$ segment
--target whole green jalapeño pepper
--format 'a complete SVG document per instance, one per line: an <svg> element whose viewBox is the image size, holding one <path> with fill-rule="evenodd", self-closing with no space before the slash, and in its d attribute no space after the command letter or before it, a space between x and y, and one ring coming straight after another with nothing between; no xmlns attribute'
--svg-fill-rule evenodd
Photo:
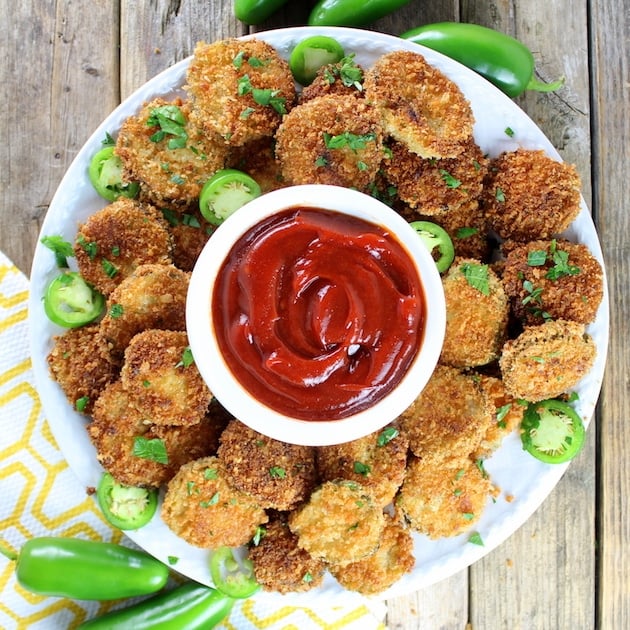
<svg viewBox="0 0 630 630"><path fill-rule="evenodd" d="M320 0L312 10L308 20L308 25L313 26L362 26L373 22L391 13L410 2L410 0Z"/></svg>
<svg viewBox="0 0 630 630"><path fill-rule="evenodd" d="M93 600L104 601L153 593L163 588L168 580L169 572L168 567L146 553L111 543L59 537L37 537L26 542L18 554L0 544L0 553L17 562L15 572L18 583L28 591L42 595L62 597L80 600Z"/></svg>
<svg viewBox="0 0 630 630"><path fill-rule="evenodd" d="M236 18L245 23L251 25L257 25L263 22L284 5L289 0L234 0L234 13Z"/></svg>
<svg viewBox="0 0 630 630"><path fill-rule="evenodd" d="M230 613L235 600L214 589L193 582L189 582L168 592L161 593L128 608L113 611L98 618L82 623L79 630L199 630L207 630L216 626Z"/></svg>
<svg viewBox="0 0 630 630"><path fill-rule="evenodd" d="M451 22L442 22L418 27L403 33L400 37L439 52L475 71L492 83L511 98L518 96L527 90L546 92L555 91L563 85L563 79L548 84L538 81L534 75L534 59L530 50L515 38L490 28L475 24Z"/></svg>

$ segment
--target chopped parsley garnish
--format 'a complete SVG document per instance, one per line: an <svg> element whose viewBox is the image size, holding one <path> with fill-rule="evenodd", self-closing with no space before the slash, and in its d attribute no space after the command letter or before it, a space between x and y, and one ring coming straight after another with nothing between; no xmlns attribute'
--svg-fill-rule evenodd
<svg viewBox="0 0 630 630"><path fill-rule="evenodd" d="M68 267L67 257L74 257L73 247L71 243L63 239L63 237L59 235L53 235L51 236L45 236L41 239L41 243L53 252L55 256L56 265L60 268L64 268Z"/></svg>
<svg viewBox="0 0 630 630"><path fill-rule="evenodd" d="M377 438L377 446L381 447L386 445L394 439L399 435L399 430L394 427L387 427L381 431Z"/></svg>
<svg viewBox="0 0 630 630"><path fill-rule="evenodd" d="M277 466L272 466L269 470L269 474L271 478L276 479L282 479L286 478L286 471L283 467Z"/></svg>
<svg viewBox="0 0 630 630"><path fill-rule="evenodd" d="M439 172L447 187L454 189L460 187L462 182L456 178L444 169L439 169Z"/></svg>
<svg viewBox="0 0 630 630"><path fill-rule="evenodd" d="M456 234L455 234L457 238L462 239L468 238L478 233L480 229L473 227L462 227L457 229Z"/></svg>
<svg viewBox="0 0 630 630"><path fill-rule="evenodd" d="M207 480L213 480L218 479L218 470L215 468L206 468L204 471L204 479Z"/></svg>
<svg viewBox="0 0 630 630"><path fill-rule="evenodd" d="M105 137L101 142L101 144L105 147L111 146L115 145L115 141L114 139L109 132L106 132Z"/></svg>
<svg viewBox="0 0 630 630"><path fill-rule="evenodd" d="M266 528L262 526L258 526L256 529L254 536L252 538L252 544L256 546L258 546L266 534Z"/></svg>
<svg viewBox="0 0 630 630"><path fill-rule="evenodd" d="M580 268L574 265L569 265L569 252L558 250L555 238L551 243L550 250L550 256L554 264L546 273L546 278L552 280L556 280L564 276L571 275L578 275L580 272Z"/></svg>
<svg viewBox="0 0 630 630"><path fill-rule="evenodd" d="M190 347L188 345L184 350L182 354L181 360L174 367L187 367L191 366L194 362L194 358Z"/></svg>
<svg viewBox="0 0 630 630"><path fill-rule="evenodd" d="M497 187L495 191L495 199L499 202L501 203L505 201L505 194L503 190L499 187Z"/></svg>
<svg viewBox="0 0 630 630"><path fill-rule="evenodd" d="M496 409L496 413L497 425L501 427L501 428L505 428L505 424L504 420L507 415L510 411L511 407L511 402Z"/></svg>
<svg viewBox="0 0 630 630"><path fill-rule="evenodd" d="M374 142L376 139L376 134L372 132L360 135L349 132L345 132L334 136L327 133L323 134L326 148L331 149L339 149L347 147L354 151L365 149L368 142Z"/></svg>
<svg viewBox="0 0 630 630"><path fill-rule="evenodd" d="M504 133L509 137L514 137L515 133L513 129L509 126L505 128Z"/></svg>
<svg viewBox="0 0 630 630"><path fill-rule="evenodd" d="M527 262L528 266L542 266L546 263L547 257L547 252L544 250L534 250L529 252L527 258Z"/></svg>
<svg viewBox="0 0 630 630"><path fill-rule="evenodd" d="M323 156L319 156L315 161L315 166L318 167L324 167L328 165L328 163L327 159Z"/></svg>
<svg viewBox="0 0 630 630"><path fill-rule="evenodd" d="M488 265L475 263L465 263L459 267L469 285L479 291L484 295L488 296L490 293L489 282Z"/></svg>
<svg viewBox="0 0 630 630"><path fill-rule="evenodd" d="M475 532L469 537L468 542L481 546L484 546L484 543L479 533Z"/></svg>
<svg viewBox="0 0 630 630"><path fill-rule="evenodd" d="M200 501L199 503L200 507L205 508L207 508L218 503L220 495L220 494L221 493L217 492L207 501Z"/></svg>
<svg viewBox="0 0 630 630"><path fill-rule="evenodd" d="M163 464L168 464L169 460L164 440L157 438L150 439L138 436L134 438L133 451L133 456Z"/></svg>
<svg viewBox="0 0 630 630"><path fill-rule="evenodd" d="M77 242L81 248L85 251L90 260L94 260L97 254L98 250L98 246L96 242L92 241L87 241L85 237L81 233L77 237Z"/></svg>
<svg viewBox="0 0 630 630"><path fill-rule="evenodd" d="M180 108L175 105L165 105L151 109L150 114L147 120L147 126L154 127L159 127L159 130L149 137L152 142L159 142L171 135L166 146L170 149L185 148L189 137L186 130L186 120Z"/></svg>
<svg viewBox="0 0 630 630"><path fill-rule="evenodd" d="M324 74L324 78L329 84L333 84L338 77L345 87L354 87L357 91L362 91L363 87L362 83L364 78L362 69L356 63L354 59L355 55L351 54L341 59L339 63L325 69Z"/></svg>
<svg viewBox="0 0 630 630"><path fill-rule="evenodd" d="M279 96L280 90L257 88L252 87L250 76L246 74L241 77L238 81L237 92L239 96L244 96L250 93L255 103L262 106L271 106L278 114L286 114L286 98Z"/></svg>
<svg viewBox="0 0 630 630"><path fill-rule="evenodd" d="M172 566L178 563L179 559L179 557L170 555L167 557L168 564Z"/></svg>
<svg viewBox="0 0 630 630"><path fill-rule="evenodd" d="M79 412L83 412L86 408L90 400L91 399L87 396L82 396L75 401L75 409Z"/></svg>
<svg viewBox="0 0 630 630"><path fill-rule="evenodd" d="M371 471L371 467L368 465L358 461L355 461L353 465L353 471L358 474L365 476L369 475Z"/></svg>
<svg viewBox="0 0 630 630"><path fill-rule="evenodd" d="M108 260L104 258L101 261L102 269L109 278L114 278L118 274L118 270L116 266Z"/></svg>
<svg viewBox="0 0 630 630"><path fill-rule="evenodd" d="M110 306L109 310L109 314L111 318L116 319L120 317L124 314L124 308L121 304L115 303Z"/></svg>

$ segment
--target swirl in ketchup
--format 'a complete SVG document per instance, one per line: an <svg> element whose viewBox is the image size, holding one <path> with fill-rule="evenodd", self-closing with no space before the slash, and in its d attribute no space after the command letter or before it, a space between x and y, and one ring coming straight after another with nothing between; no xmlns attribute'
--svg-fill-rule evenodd
<svg viewBox="0 0 630 630"><path fill-rule="evenodd" d="M220 269L212 299L212 314L219 347L229 368L245 389L261 402L280 413L305 420L336 420L352 415L372 405L391 391L402 378L419 350L424 333L425 303L423 288L415 266L407 251L394 237L379 226L354 217L322 209L297 207L279 213L263 221L244 234L234 246Z"/></svg>

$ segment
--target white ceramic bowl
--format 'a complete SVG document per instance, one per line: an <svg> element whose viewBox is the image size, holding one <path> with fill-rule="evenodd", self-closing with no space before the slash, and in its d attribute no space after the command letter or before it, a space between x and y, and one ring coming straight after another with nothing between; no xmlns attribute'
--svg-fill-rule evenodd
<svg viewBox="0 0 630 630"><path fill-rule="evenodd" d="M439 358L445 330L445 306L442 284L433 259L415 232L401 216L373 197L350 189L325 185L305 185L279 189L251 201L231 216L215 231L199 257L192 274L188 295L186 312L189 341L197 367L213 394L230 413L259 433L290 443L308 445L326 445L347 442L378 430L393 420L408 407L424 388ZM219 347L211 304L216 279L223 264L236 242L249 230L267 218L294 207L302 207L336 211L381 226L402 244L414 265L422 285L426 310L424 334L417 353L399 383L389 392L365 409L340 419L311 421L283 415L255 398L241 383L228 366Z"/></svg>

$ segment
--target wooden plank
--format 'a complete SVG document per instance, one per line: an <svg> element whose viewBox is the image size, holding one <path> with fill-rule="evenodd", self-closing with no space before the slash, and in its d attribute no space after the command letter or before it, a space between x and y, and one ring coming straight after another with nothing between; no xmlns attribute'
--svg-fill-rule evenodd
<svg viewBox="0 0 630 630"><path fill-rule="evenodd" d="M630 16L627 3L622 0L613 0L605 3L591 3L593 84L593 171L596 184L594 191L594 205L607 266L611 305L611 340L600 408L599 540L598 628L626 628L630 622L630 570L627 553L630 546L630 523L627 497L630 492L630 467L627 456L627 446L630 435L628 420L630 416L630 325L630 223L627 199L627 181L630 164L627 142L630 135L630 121L627 114L630 91L628 61L630 57Z"/></svg>
<svg viewBox="0 0 630 630"><path fill-rule="evenodd" d="M207 41L234 36L239 36L247 32L246 26L237 21L233 14L231 2L182 2L178 0L130 0L122 3L121 16L121 99L125 98L149 79L192 53L195 45L199 41Z"/></svg>
<svg viewBox="0 0 630 630"><path fill-rule="evenodd" d="M25 0L12 4L9 18L1 21L0 53L5 61L1 66L0 82L5 113L0 119L0 160L3 165L0 176L1 249L24 271L28 273L42 220L62 176L89 133L115 105L118 92L117 44L117 3L97 2L78 7L71 2L46 3ZM98 30L99 38L91 36Z"/></svg>
<svg viewBox="0 0 630 630"><path fill-rule="evenodd" d="M499 548L471 568L471 622L474 628L592 628L594 619L595 507L595 430L589 433L586 447L550 496L529 521ZM582 177L584 196L590 201L590 163L587 17L585 4L565 1L551 6L546 3L525 3L465 2L461 20L494 27L520 39L534 51L538 76L547 82L565 74L567 86L556 94L529 93L518 101L551 140L567 161L575 163ZM550 19L549 11L562 15L562 19Z"/></svg>

